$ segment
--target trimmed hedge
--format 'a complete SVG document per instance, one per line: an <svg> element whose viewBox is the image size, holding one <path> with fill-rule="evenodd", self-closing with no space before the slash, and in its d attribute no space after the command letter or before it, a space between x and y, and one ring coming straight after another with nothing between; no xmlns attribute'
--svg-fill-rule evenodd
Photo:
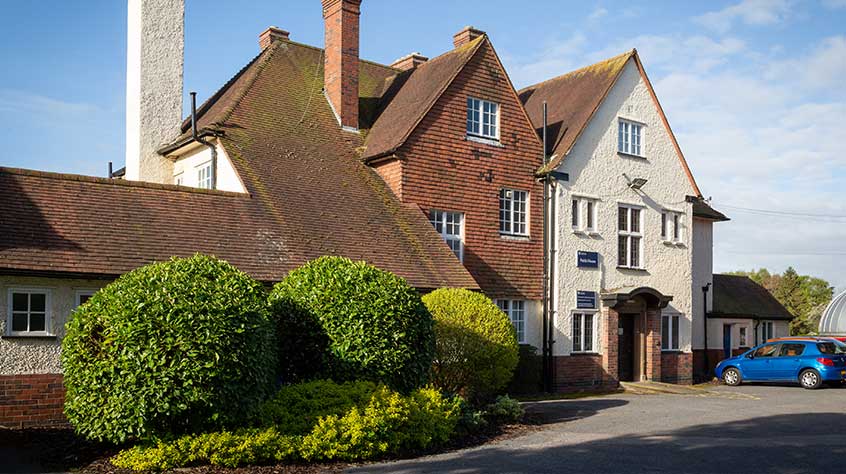
<svg viewBox="0 0 846 474"><path fill-rule="evenodd" d="M434 336L432 319L415 290L402 278L362 262L356 262L340 257L320 257L293 271L273 288L270 297L271 308L278 321L280 334L280 358L286 383L319 378L330 378L337 381L354 380L368 380L383 383L402 391L409 391L426 383L434 350Z"/></svg>
<svg viewBox="0 0 846 474"><path fill-rule="evenodd" d="M436 344L436 356L433 363L432 380L436 386L449 393L460 394L469 400L476 402L488 400L510 381L518 361L518 348L515 331L509 319L498 306L483 294L463 289L442 288L424 296L423 300L435 320Z"/></svg>
<svg viewBox="0 0 846 474"><path fill-rule="evenodd" d="M207 256L198 255L152 264L129 272L99 291L73 313L61 346L66 389L65 413L78 432L88 438L115 443L227 426L252 413L272 390L276 362L273 325L267 312L265 291L262 285L226 262Z"/></svg>
<svg viewBox="0 0 846 474"><path fill-rule="evenodd" d="M405 396L382 386L377 388L363 408L353 407L344 414L321 417L313 428L305 435L288 434L278 427L203 434L183 437L174 441L161 441L151 446L137 446L121 452L111 460L118 467L139 470L162 470L198 464L208 464L231 467L248 464L267 464L295 461L342 460L370 460L389 455L416 451L446 442L455 430L460 414L460 400L444 398L438 391L431 389L416 390Z"/></svg>

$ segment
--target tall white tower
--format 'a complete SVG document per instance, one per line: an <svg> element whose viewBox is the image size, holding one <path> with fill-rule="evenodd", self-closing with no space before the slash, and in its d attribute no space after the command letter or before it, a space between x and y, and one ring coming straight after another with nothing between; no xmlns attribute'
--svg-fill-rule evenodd
<svg viewBox="0 0 846 474"><path fill-rule="evenodd" d="M165 183L172 183L172 163L156 153L156 149L177 137L182 119L184 51L184 0L128 0L127 76L126 109L126 179Z"/></svg>

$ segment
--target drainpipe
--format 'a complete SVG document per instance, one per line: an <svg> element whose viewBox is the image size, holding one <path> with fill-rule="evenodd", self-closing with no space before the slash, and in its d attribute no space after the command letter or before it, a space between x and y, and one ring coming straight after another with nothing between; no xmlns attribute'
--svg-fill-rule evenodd
<svg viewBox="0 0 846 474"><path fill-rule="evenodd" d="M555 296L556 281L554 277L556 269L555 263L556 259L556 192L557 188L554 176L550 175L546 178L550 186L549 237L549 273L550 277L549 294L548 298L549 302L548 334L549 356L549 369L550 391L553 391L552 383L555 379L556 375L556 370L553 357L553 349L555 341L553 337L554 331L554 322L557 318Z"/></svg>
<svg viewBox="0 0 846 474"><path fill-rule="evenodd" d="M552 392L552 382L550 378L550 371L552 361L549 342L551 338L549 306L549 228L549 180L548 175L543 178L543 277L542 310L543 328L542 353L542 377L543 391ZM543 157L542 161L545 169L547 162L547 103L543 102L543 118L542 135Z"/></svg>
<svg viewBox="0 0 846 474"><path fill-rule="evenodd" d="M704 357L704 370L706 379L710 371L710 367L708 353L708 337L707 330L708 332L707 319L707 296L711 282L702 287L703 297L703 323L704 349L703 353Z"/></svg>
<svg viewBox="0 0 846 474"><path fill-rule="evenodd" d="M753 347L758 345L759 344L758 339L758 332L761 321L755 317L754 321L755 343Z"/></svg>
<svg viewBox="0 0 846 474"><path fill-rule="evenodd" d="M215 145L211 143L199 136L197 128L196 107L196 92L190 92L191 98L191 121L192 139L197 142L208 147L211 154L211 189L217 189L217 153Z"/></svg>

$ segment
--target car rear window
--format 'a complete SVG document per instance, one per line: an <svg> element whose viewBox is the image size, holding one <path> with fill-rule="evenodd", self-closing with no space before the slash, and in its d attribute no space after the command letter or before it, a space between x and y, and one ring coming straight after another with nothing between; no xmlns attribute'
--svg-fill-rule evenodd
<svg viewBox="0 0 846 474"><path fill-rule="evenodd" d="M817 347L820 353L825 354L846 354L846 345L838 342L820 342L822 343L817 343Z"/></svg>

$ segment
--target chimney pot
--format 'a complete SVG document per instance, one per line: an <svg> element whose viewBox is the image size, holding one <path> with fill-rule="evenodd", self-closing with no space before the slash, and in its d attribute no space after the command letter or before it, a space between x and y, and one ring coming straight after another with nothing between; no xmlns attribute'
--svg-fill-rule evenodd
<svg viewBox="0 0 846 474"><path fill-rule="evenodd" d="M325 33L324 86L325 93L337 116L341 126L346 129L357 130L359 125L359 24L361 0L322 0Z"/></svg>
<svg viewBox="0 0 846 474"><path fill-rule="evenodd" d="M287 41L289 38L289 32L281 29L275 26L270 26L259 35L259 44L261 49L263 50L270 46L274 41L279 40L283 40Z"/></svg>
<svg viewBox="0 0 846 474"><path fill-rule="evenodd" d="M485 32L477 29L471 26L467 26L453 36L453 43L455 48L458 48L464 45L469 43L475 39L486 34Z"/></svg>
<svg viewBox="0 0 846 474"><path fill-rule="evenodd" d="M391 66L391 67L405 71L410 69L414 69L420 65L428 61L429 58L426 57L417 51L396 60Z"/></svg>

